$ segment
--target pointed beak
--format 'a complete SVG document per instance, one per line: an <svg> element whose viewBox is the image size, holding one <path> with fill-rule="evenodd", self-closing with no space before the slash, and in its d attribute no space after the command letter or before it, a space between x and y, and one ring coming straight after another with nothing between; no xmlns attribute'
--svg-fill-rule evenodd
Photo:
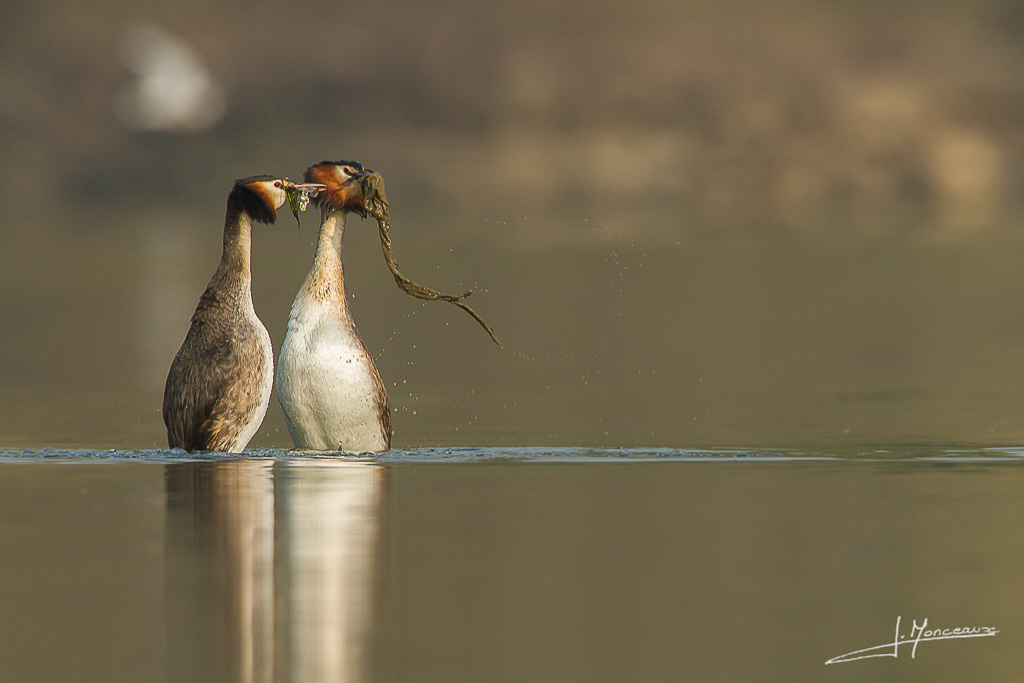
<svg viewBox="0 0 1024 683"><path fill-rule="evenodd" d="M326 189L326 185L317 183L303 183L301 184L295 184L294 189L310 195L315 196L318 192Z"/></svg>
<svg viewBox="0 0 1024 683"><path fill-rule="evenodd" d="M326 189L326 185L315 183L308 183L296 184L289 181L285 189L288 203L291 210L298 224L299 224L299 213L307 208L310 196L314 196L320 191Z"/></svg>

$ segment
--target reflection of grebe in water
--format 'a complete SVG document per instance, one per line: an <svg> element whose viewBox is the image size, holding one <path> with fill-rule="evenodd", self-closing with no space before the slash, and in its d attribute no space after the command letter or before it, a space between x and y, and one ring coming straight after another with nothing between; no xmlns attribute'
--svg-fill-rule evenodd
<svg viewBox="0 0 1024 683"><path fill-rule="evenodd" d="M362 180L370 174L357 161L320 162L306 170L306 183L322 183L328 187L312 200L321 208L322 220L313 265L294 301L280 355L276 387L291 437L298 448L314 450L340 450L352 452L379 452L390 448L390 412L386 391L376 367L357 331L347 304L342 261L345 218L350 211L365 216Z"/></svg>
<svg viewBox="0 0 1024 683"><path fill-rule="evenodd" d="M371 652L379 592L375 583L381 519L384 513L387 470L379 464L341 459L246 459L198 460L168 462L165 470L166 504L164 542L167 681L223 680L255 682L276 680L350 683L371 680Z"/></svg>
<svg viewBox="0 0 1024 683"><path fill-rule="evenodd" d="M170 447L197 450L241 452L256 433L266 413L273 383L273 353L269 333L254 312L251 293L251 233L253 221L271 224L276 220L277 210L295 193L309 186L298 186L287 180L264 175L237 180L228 197L221 260L195 310L185 339L172 362L165 386L162 412Z"/></svg>

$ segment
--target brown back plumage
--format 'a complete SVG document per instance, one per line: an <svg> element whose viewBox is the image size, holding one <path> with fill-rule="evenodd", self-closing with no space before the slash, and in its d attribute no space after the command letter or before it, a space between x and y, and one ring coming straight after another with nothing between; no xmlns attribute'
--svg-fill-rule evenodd
<svg viewBox="0 0 1024 683"><path fill-rule="evenodd" d="M231 314L235 302L208 289L201 298L184 341L172 362L165 387L163 406L163 417L167 430L169 447L192 450L228 451L259 408L259 387L265 378L264 355L258 331L253 324L239 313Z"/></svg>

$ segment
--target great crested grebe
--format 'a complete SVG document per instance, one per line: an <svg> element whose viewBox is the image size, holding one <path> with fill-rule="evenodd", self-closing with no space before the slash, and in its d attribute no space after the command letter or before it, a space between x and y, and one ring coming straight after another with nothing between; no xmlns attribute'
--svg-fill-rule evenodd
<svg viewBox="0 0 1024 683"><path fill-rule="evenodd" d="M251 234L253 221L270 224L276 220L277 210L298 193L314 190L320 186L297 185L288 180L266 174L237 180L228 196L221 259L193 314L188 332L171 365L165 387L162 412L170 448L241 453L258 429L267 411L273 383L273 352L268 332L255 313L251 293Z"/></svg>
<svg viewBox="0 0 1024 683"><path fill-rule="evenodd" d="M360 163L351 161L325 162L307 168L304 178L307 183L320 183L327 186L312 199L321 210L322 220L313 264L293 303L280 355L276 382L277 392L293 442L298 449L358 452L380 452L390 448L390 410L386 391L376 367L356 329L347 302L342 263L345 216L350 212L364 215L362 180L370 174Z"/></svg>

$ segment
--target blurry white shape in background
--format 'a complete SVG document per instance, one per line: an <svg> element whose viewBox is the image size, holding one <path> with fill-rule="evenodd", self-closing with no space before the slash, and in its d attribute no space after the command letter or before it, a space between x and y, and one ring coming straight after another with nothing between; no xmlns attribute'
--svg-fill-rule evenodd
<svg viewBox="0 0 1024 683"><path fill-rule="evenodd" d="M223 88L206 69L194 49L173 35L154 25L146 23L138 23L127 26L122 42L121 51L123 62L137 77L117 98L115 109L119 121L128 128L144 131L164 131L194 132L209 129L224 115L226 104Z"/></svg>

